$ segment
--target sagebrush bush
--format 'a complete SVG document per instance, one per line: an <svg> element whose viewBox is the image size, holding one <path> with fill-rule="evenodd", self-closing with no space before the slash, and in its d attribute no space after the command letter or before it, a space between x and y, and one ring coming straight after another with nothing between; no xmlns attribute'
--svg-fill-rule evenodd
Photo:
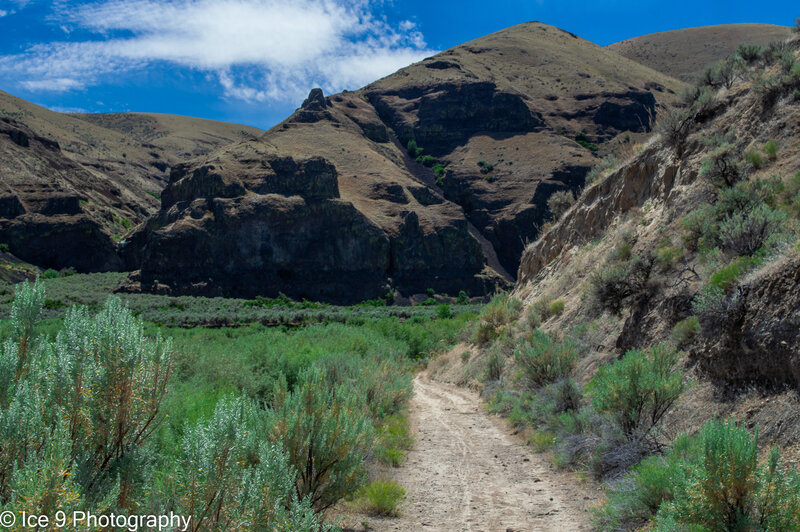
<svg viewBox="0 0 800 532"><path fill-rule="evenodd" d="M677 323L672 330L672 336L680 347L691 343L694 339L700 329L699 319L695 316L692 316Z"/></svg>
<svg viewBox="0 0 800 532"><path fill-rule="evenodd" d="M672 109L659 116L656 125L656 130L661 136L666 145L675 149L679 156L682 154L686 140L694 123L694 117L691 110L679 109Z"/></svg>
<svg viewBox="0 0 800 532"><path fill-rule="evenodd" d="M230 398L220 401L211 417L187 428L183 441L183 449L177 475L177 497L181 514L192 518L192 530L216 530L237 529L246 523L248 528L264 530L284 528L303 530L319 526L318 520L311 506L309 498L299 499L295 487L296 472L291 466L280 446L262 440L265 413L249 400Z"/></svg>
<svg viewBox="0 0 800 532"><path fill-rule="evenodd" d="M762 57L762 48L760 45L752 44L743 44L745 43L739 45L736 52L738 56L742 58L746 63L752 63L758 60Z"/></svg>
<svg viewBox="0 0 800 532"><path fill-rule="evenodd" d="M298 473L297 484L297 493L300 500L308 497L313 508L318 511L327 509L346 495L353 492L361 486L365 478L364 457L373 447L374 430L365 412L364 400L347 385L330 386L320 368L313 366L301 374L297 388L289 392L285 380L281 381L275 393L268 419L271 440L285 447L289 461Z"/></svg>
<svg viewBox="0 0 800 532"><path fill-rule="evenodd" d="M720 222L719 227L719 235L720 243L723 249L736 255L752 255L765 246L775 241L783 232L786 222L786 212L779 210L774 210L765 205L761 205L751 210L734 213Z"/></svg>
<svg viewBox="0 0 800 532"><path fill-rule="evenodd" d="M547 200L547 205L552 215L554 220L559 220L568 209L575 203L575 198L573 192L567 189L568 190L560 190L553 193Z"/></svg>
<svg viewBox="0 0 800 532"><path fill-rule="evenodd" d="M729 296L717 285L709 284L692 300L692 310L698 317L702 333L708 337L712 337L722 332L729 332L729 328L734 324L742 311L742 302L736 293Z"/></svg>
<svg viewBox="0 0 800 532"><path fill-rule="evenodd" d="M499 293L493 297L491 301L486 305L480 315L480 321L475 331L474 340L479 344L485 344L497 337L501 329L512 322L517 320L522 310L522 303L519 299L512 297L506 293Z"/></svg>
<svg viewBox="0 0 800 532"><path fill-rule="evenodd" d="M680 354L674 348L661 344L646 350L630 350L621 359L598 368L588 387L595 410L601 413L607 413L613 417L629 440L640 440L651 437L654 429L684 391L683 372L679 370Z"/></svg>
<svg viewBox="0 0 800 532"><path fill-rule="evenodd" d="M700 175L708 179L717 186L722 186L731 187L741 180L745 175L738 161L734 156L732 146L725 144L712 151L706 160L701 164Z"/></svg>
<svg viewBox="0 0 800 532"><path fill-rule="evenodd" d="M529 339L521 341L514 350L514 358L517 365L522 371L526 384L533 388L543 386L569 376L577 361L577 350L571 340L557 341L545 332L537 329L531 334Z"/></svg>
<svg viewBox="0 0 800 532"><path fill-rule="evenodd" d="M786 471L780 464L780 454L773 448L765 465L758 464L758 434L752 435L744 426L732 421L715 420L706 423L698 434L701 459L694 464L687 464L682 477L674 488L674 499L662 505L658 513L658 525L665 530L702 529L707 530L800 530L800 500L796 495L800 489L800 478L795 471Z"/></svg>

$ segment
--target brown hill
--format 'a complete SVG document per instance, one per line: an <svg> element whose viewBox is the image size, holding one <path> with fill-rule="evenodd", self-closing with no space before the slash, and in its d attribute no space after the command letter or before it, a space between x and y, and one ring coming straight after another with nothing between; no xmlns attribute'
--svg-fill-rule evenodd
<svg viewBox="0 0 800 532"><path fill-rule="evenodd" d="M167 285L177 291L243 295L287 293L292 296L350 301L383 295L391 287L407 295L433 288L442 292L484 292L516 270L525 241L533 239L548 216L545 201L556 189L580 189L587 170L596 162L595 147L628 132L647 132L660 103L674 100L681 83L561 30L531 22L505 30L439 54L361 89L326 98L316 89L294 115L259 139L235 144L176 168L164 193L161 210L126 246L128 267L141 267L142 286ZM417 161L406 148L411 140L417 143ZM573 140L580 133L584 146Z"/></svg>
<svg viewBox="0 0 800 532"><path fill-rule="evenodd" d="M690 82L706 68L734 53L741 43L764 45L774 41L782 41L791 36L791 28L767 24L728 24L675 30L650 34L618 42L607 46L608 49L672 77Z"/></svg>
<svg viewBox="0 0 800 532"><path fill-rule="evenodd" d="M117 269L123 265L116 252L114 241L157 209L160 192L166 183L171 167L185 160L260 131L255 128L165 115L71 115L54 112L0 91L0 188L0 242L8 244L13 253L22 259L45 268L73 267L81 271ZM125 130L127 124L132 124L130 132Z"/></svg>
<svg viewBox="0 0 800 532"><path fill-rule="evenodd" d="M566 310L542 324L549 331L593 330L575 375L586 382L598 366L619 357L629 349L650 347L664 341L685 350L687 371L698 377L698 385L685 394L669 428L675 433L696 430L702 422L716 416L746 419L749 427L760 423L763 443L791 447L795 460L800 452L798 405L800 334L800 256L798 252L800 185L800 75L795 67L788 75L781 67L792 53L796 65L800 58L800 39L794 38L782 60L752 66L750 75L679 113L688 121L675 121L664 131L679 131L678 135L657 137L639 153L610 170L585 190L574 206L524 251L515 292L532 315L543 301L561 299Z"/></svg>

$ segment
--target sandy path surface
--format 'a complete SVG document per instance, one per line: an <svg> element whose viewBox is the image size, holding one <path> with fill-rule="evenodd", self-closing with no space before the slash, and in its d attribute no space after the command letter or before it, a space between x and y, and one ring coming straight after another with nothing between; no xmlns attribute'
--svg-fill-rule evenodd
<svg viewBox="0 0 800 532"><path fill-rule="evenodd" d="M414 382L415 395L411 402L411 417L416 440L403 467L396 470L395 481L404 486L408 494L400 518L370 520L375 530L392 531L554 531L567 532L589 529L588 522L591 499L587 491L577 488L573 478L553 470L545 458L516 441L502 420L489 415L481 408L478 396L472 391L429 380L423 375L418 375Z"/></svg>

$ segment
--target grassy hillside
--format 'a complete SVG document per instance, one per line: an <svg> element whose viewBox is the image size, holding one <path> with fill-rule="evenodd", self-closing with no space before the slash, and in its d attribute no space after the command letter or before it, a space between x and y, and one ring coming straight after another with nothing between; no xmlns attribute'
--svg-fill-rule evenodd
<svg viewBox="0 0 800 532"><path fill-rule="evenodd" d="M609 50L669 76L688 82L693 82L706 68L736 52L736 48L741 44L753 44L763 46L771 42L787 39L791 34L791 28L787 27L767 24L730 24L690 28L650 34L618 42L607 46Z"/></svg>

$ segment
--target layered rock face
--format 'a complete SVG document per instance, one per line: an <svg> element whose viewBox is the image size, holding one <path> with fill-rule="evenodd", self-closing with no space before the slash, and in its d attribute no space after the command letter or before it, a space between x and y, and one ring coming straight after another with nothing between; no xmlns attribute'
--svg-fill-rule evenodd
<svg viewBox="0 0 800 532"><path fill-rule="evenodd" d="M276 154L257 143L251 144L251 155L259 157L257 165L221 154L218 158L176 168L162 197L162 210L126 243L126 258L131 266L141 265L139 280L143 289L165 284L176 292L209 295L274 296L281 292L296 298L352 303L384 295L393 287L409 293L421 292L431 287L456 293L463 288L479 294L488 290L499 279L480 277L485 262L478 242L470 235L465 219L439 219L433 227L420 220L402 186L377 187L376 193L403 207L395 212L393 232L379 225L340 195L337 168L321 156L303 159ZM302 124L313 110L307 106L298 113Z"/></svg>
<svg viewBox="0 0 800 532"><path fill-rule="evenodd" d="M555 190L579 190L598 157L590 147L575 142L576 135L601 145L626 133L646 132L661 102L672 100L682 84L556 28L534 23L511 28L458 47L401 70L358 91L326 96L316 88L291 117L258 139L241 142L174 169L162 197L162 210L125 245L128 268L141 268L141 288L168 285L173 291L247 296L283 292L289 295L346 302L382 296L392 287L407 295L426 291L484 293L512 280L526 242L534 239L550 215L545 202ZM412 140L421 154L406 150Z"/></svg>
<svg viewBox="0 0 800 532"><path fill-rule="evenodd" d="M4 170L0 177L0 242L7 244L11 252L19 258L44 268L62 268L71 267L81 272L118 270L122 263L116 252L113 241L100 222L84 211L85 197L69 185L73 182L91 180L92 176L84 169L63 155L57 142L37 135L23 124L4 118L0 120L0 158ZM44 175L38 171L43 167L49 169ZM112 198L115 190L106 191Z"/></svg>
<svg viewBox="0 0 800 532"><path fill-rule="evenodd" d="M7 244L13 254L42 268L72 268L81 272L118 270L123 266L114 242L157 210L159 194L167 181L170 168L185 160L260 131L254 128L204 120L167 115L121 114L72 115L53 112L0 91L0 243Z"/></svg>

